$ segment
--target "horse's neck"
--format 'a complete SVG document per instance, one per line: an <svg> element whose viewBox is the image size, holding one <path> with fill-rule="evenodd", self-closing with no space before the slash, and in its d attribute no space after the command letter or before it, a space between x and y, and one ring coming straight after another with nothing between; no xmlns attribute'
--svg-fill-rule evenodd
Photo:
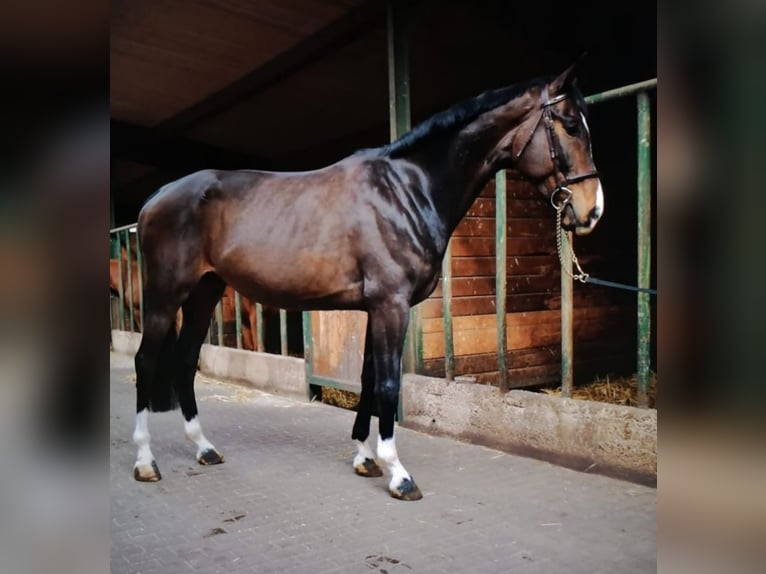
<svg viewBox="0 0 766 574"><path fill-rule="evenodd" d="M468 210L478 195L498 170L511 167L507 154L497 154L498 146L502 140L513 136L513 132L518 128L518 121L509 121L504 125L493 122L486 116L482 116L467 125L457 129L446 142L442 142L422 151L415 160L430 177L432 198L449 236Z"/></svg>

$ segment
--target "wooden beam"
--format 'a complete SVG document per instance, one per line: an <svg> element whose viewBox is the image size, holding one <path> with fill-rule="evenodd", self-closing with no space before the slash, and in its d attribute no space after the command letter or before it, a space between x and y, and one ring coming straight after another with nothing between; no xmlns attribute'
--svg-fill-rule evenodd
<svg viewBox="0 0 766 574"><path fill-rule="evenodd" d="M385 13L383 4L374 0L369 0L351 10L322 29L281 53L265 64L260 66L241 78L161 123L157 128L161 131L179 131L234 106L239 102L316 62L368 32L373 26L380 23Z"/></svg>

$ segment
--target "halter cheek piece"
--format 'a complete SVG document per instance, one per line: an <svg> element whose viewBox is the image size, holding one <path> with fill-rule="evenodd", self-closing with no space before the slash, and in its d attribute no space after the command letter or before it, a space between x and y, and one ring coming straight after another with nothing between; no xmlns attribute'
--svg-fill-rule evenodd
<svg viewBox="0 0 766 574"><path fill-rule="evenodd" d="M554 129L551 107L566 98L568 94L561 94L549 99L547 84L542 89L541 97L543 101L540 106L541 112L535 124L520 150L516 155L516 161L520 158L530 143L541 121L544 122L553 169L553 173L556 179L556 187L550 192L550 200L552 205L557 211L561 211L571 199L573 193L568 186L591 178L597 178L599 173L595 170L570 177L566 177L561 165L560 145Z"/></svg>

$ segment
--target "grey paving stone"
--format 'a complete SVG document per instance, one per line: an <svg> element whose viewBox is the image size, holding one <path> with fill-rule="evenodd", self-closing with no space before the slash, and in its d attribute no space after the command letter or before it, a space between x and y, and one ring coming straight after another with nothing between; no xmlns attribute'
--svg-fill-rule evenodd
<svg viewBox="0 0 766 574"><path fill-rule="evenodd" d="M640 573L656 571L656 490L600 476L585 474L481 447L398 428L397 444L402 462L412 472L425 495L420 502L406 503L389 498L385 478L366 479L355 476L350 467L354 449L350 437L354 413L320 404L297 403L197 375L197 395L204 434L227 456L225 464L208 468L196 464L193 445L184 439L181 413L150 414L152 448L163 475L162 482L146 484L133 481L134 447L130 441L134 422L133 358L111 355L111 474L112 519L111 574L165 574L178 572L311 574L376 573L380 574L461 573Z"/></svg>

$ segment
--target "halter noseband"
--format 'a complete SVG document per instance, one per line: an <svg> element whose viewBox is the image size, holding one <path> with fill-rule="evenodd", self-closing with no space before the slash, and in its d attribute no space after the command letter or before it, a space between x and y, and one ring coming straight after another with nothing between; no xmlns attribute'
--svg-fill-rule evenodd
<svg viewBox="0 0 766 574"><path fill-rule="evenodd" d="M551 191L550 200L553 207L558 211L563 210L564 206L570 201L573 193L568 186L591 178L597 178L600 174L595 170L570 177L566 177L561 167L558 139L555 134L552 114L550 108L554 105L567 98L567 94L561 94L549 99L547 84L542 89L541 97L543 101L540 106L541 112L532 130L514 159L519 160L531 141L541 121L544 121L551 159L553 166L553 172L556 179L556 187ZM561 203L556 203L559 198Z"/></svg>

